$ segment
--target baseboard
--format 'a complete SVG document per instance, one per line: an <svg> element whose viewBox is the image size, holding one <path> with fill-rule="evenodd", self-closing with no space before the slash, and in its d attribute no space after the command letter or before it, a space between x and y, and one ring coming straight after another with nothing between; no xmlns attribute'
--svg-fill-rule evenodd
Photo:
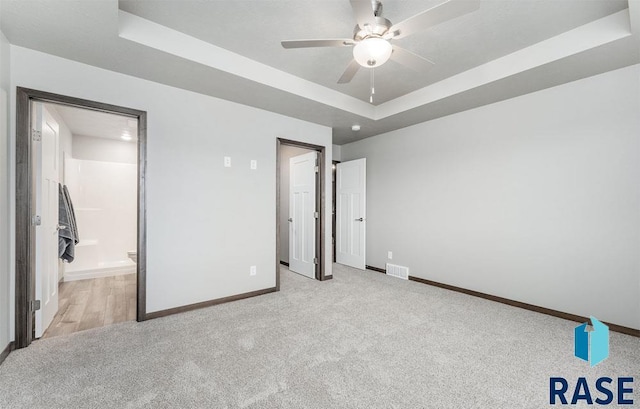
<svg viewBox="0 0 640 409"><path fill-rule="evenodd" d="M325 281L333 279L333 275L329 275L331 276L325 276L319 281Z"/></svg>
<svg viewBox="0 0 640 409"><path fill-rule="evenodd" d="M0 351L0 364L2 364L7 357L10 353L10 352L14 350L14 342L10 342L4 349L1 353Z"/></svg>
<svg viewBox="0 0 640 409"><path fill-rule="evenodd" d="M365 265L365 268L369 270L375 271L381 273L386 274L386 270L384 269L379 268L367 265Z"/></svg>
<svg viewBox="0 0 640 409"><path fill-rule="evenodd" d="M532 311L568 320L579 322L585 322L590 321L588 317L581 316L517 301L476 291L454 286L412 276L409 276L409 280L449 290L458 292L477 297ZM640 337L640 330L635 329L607 322L610 330L637 337Z"/></svg>
<svg viewBox="0 0 640 409"><path fill-rule="evenodd" d="M146 313L145 320L153 319L171 315L195 310L225 303L245 299L270 293L278 291L276 287L272 287L264 289L240 294L216 299L173 308L149 313Z"/></svg>
<svg viewBox="0 0 640 409"><path fill-rule="evenodd" d="M473 296L508 305L568 320L579 322L587 322L590 318L551 309L530 304L471 290L413 276L409 276L409 280L420 283L458 292ZM640 337L640 330L606 322L610 330L637 337ZM376 267L366 266L367 269L380 272L385 272L385 270Z"/></svg>
<svg viewBox="0 0 640 409"><path fill-rule="evenodd" d="M290 264L287 262L280 260L280 264L284 265L285 266L289 267Z"/></svg>

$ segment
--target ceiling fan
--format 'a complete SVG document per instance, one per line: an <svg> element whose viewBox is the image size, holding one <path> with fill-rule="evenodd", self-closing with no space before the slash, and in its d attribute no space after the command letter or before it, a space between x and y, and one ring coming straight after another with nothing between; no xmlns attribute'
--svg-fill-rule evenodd
<svg viewBox="0 0 640 409"><path fill-rule="evenodd" d="M416 71L421 72L435 63L429 60L403 48L391 44L392 40L399 39L476 10L480 7L479 0L468 0L464 1L450 0L415 15L397 24L393 24L387 19L382 16L382 3L378 0L350 0L357 23L354 30L353 38L323 39L295 40L287 40L280 42L284 48L335 47L353 46L353 59L338 81L339 84L349 83L361 67L372 68L379 67L391 58L395 61Z"/></svg>

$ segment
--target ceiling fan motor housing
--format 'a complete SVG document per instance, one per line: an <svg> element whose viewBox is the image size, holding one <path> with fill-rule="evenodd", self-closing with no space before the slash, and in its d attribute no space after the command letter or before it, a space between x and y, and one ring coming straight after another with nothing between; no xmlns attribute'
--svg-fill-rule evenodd
<svg viewBox="0 0 640 409"><path fill-rule="evenodd" d="M354 29L354 37L353 37L355 41L361 41L368 37L381 37L388 31L392 24L389 20L383 17L375 16L375 24L371 25L367 24L363 27L356 25Z"/></svg>

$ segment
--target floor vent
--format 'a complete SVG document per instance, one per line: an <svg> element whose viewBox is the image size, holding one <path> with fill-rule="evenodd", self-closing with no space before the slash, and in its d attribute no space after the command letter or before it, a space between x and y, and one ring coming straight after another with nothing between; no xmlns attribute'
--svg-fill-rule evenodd
<svg viewBox="0 0 640 409"><path fill-rule="evenodd" d="M395 277L403 279L408 280L409 272L409 268L407 267L391 264L387 263L386 266L386 274Z"/></svg>

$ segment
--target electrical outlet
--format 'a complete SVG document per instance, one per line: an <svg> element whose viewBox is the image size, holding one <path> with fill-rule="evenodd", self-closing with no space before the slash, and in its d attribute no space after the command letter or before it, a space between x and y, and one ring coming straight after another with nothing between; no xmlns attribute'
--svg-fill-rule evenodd
<svg viewBox="0 0 640 409"><path fill-rule="evenodd" d="M250 269L250 276L255 276L257 273L257 267L255 266L251 266Z"/></svg>
<svg viewBox="0 0 640 409"><path fill-rule="evenodd" d="M393 254L392 251L388 251L388 259L392 259L393 258Z"/></svg>
<svg viewBox="0 0 640 409"><path fill-rule="evenodd" d="M251 160L250 163L250 169L252 170L256 170L257 168L257 160Z"/></svg>
<svg viewBox="0 0 640 409"><path fill-rule="evenodd" d="M231 167L231 157L225 156L224 159L224 167Z"/></svg>

